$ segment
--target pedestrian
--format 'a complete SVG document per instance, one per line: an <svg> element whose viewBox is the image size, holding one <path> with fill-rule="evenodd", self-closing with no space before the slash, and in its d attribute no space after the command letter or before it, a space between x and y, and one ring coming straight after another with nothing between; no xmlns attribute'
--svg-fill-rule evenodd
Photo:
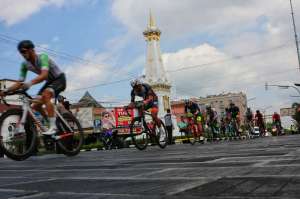
<svg viewBox="0 0 300 199"><path fill-rule="evenodd" d="M182 138L182 134L183 132L185 136L187 136L188 132L188 131L187 127L188 129L188 124L185 120L184 116L181 116L180 120L177 124L177 125L179 129L180 134L181 132L181 136Z"/></svg>
<svg viewBox="0 0 300 199"><path fill-rule="evenodd" d="M173 144L172 132L174 127L173 126L172 120L172 116L170 112L170 109L167 109L167 113L164 117L165 121L165 125L168 133L168 143L169 145Z"/></svg>

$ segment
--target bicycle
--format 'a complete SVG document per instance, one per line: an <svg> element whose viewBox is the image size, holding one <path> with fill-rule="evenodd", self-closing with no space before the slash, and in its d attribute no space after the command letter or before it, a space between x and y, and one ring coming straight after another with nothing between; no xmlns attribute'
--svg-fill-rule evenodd
<svg viewBox="0 0 300 199"><path fill-rule="evenodd" d="M142 150L146 149L148 145L149 141L155 142L161 148L165 148L167 145L168 141L167 132L164 124L162 120L160 119L159 118L160 126L154 121L150 112L144 110L144 108L141 102L135 102L134 116L131 122L130 127L130 134L133 143L137 149ZM128 115L130 115L127 110L129 108L125 106L125 110L127 111Z"/></svg>
<svg viewBox="0 0 300 199"><path fill-rule="evenodd" d="M227 127L227 130L229 137L233 138L232 137L236 138L234 137L239 136L239 132L237 120L236 118L231 118L231 119Z"/></svg>
<svg viewBox="0 0 300 199"><path fill-rule="evenodd" d="M105 130L101 133L99 138L103 145L106 150L110 150L114 148L123 148L121 140L117 137L118 132L117 130L109 129L107 130Z"/></svg>
<svg viewBox="0 0 300 199"><path fill-rule="evenodd" d="M47 131L47 127L36 117L31 107L31 103L41 103L41 101L37 99L33 99L25 90L20 90L13 92L6 92L5 95L19 95L22 106L12 107L10 108L0 116L0 148L6 156L14 160L21 161L27 159L34 153L37 148L37 144L39 139L39 135ZM43 135L45 146L50 143L45 143L45 140L55 143L57 143L57 150L68 156L76 156L79 152L84 140L83 131L79 122L73 115L72 113L67 111L60 113L60 112L55 101L55 112L57 116L56 123L58 130L58 132L54 135L49 136ZM2 100L7 106L11 106L3 97ZM24 126L25 131L21 130Z"/></svg>

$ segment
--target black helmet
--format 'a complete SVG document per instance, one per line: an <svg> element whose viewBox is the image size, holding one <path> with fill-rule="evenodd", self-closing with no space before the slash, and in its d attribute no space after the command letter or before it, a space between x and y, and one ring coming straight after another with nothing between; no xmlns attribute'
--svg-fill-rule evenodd
<svg viewBox="0 0 300 199"><path fill-rule="evenodd" d="M20 42L19 43L17 47L19 51L22 49L33 49L35 47L32 41L28 40L24 40Z"/></svg>

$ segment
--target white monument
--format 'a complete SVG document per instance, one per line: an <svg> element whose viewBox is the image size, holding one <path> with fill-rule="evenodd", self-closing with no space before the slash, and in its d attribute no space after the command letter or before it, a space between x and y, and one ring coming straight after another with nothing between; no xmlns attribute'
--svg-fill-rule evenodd
<svg viewBox="0 0 300 199"><path fill-rule="evenodd" d="M166 72L163 65L160 48L160 42L159 44L161 32L156 26L153 16L150 11L150 17L149 24L143 34L147 42L147 51L145 71L145 82L151 85L158 97L159 105L159 111L158 115L162 118L166 113L167 109L171 109L170 103L171 89L171 84L167 77Z"/></svg>

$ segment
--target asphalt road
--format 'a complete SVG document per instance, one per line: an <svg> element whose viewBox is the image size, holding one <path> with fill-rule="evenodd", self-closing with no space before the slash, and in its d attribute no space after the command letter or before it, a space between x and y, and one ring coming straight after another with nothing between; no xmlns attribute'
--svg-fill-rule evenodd
<svg viewBox="0 0 300 199"><path fill-rule="evenodd" d="M31 199L72 199L83 198L88 199L109 198L124 198L128 199L135 198L141 199L156 198L231 198L300 198L300 134L291 136L273 137L235 141L224 141L217 143L197 144L193 146L186 144L180 144L169 146L163 150L153 146L144 151L139 151L133 148L118 150L83 152L78 156L70 158L57 154L34 157L22 162L17 162L7 159L0 159L0 199L16 198Z"/></svg>

